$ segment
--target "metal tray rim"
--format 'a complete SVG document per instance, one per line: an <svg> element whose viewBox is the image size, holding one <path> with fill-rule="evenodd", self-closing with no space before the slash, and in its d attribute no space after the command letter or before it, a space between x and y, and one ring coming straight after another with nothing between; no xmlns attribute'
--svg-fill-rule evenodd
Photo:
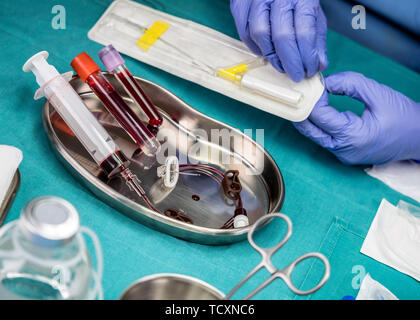
<svg viewBox="0 0 420 320"><path fill-rule="evenodd" d="M245 238L251 226L239 229L216 229L183 223L162 215L157 215L154 211L135 202L121 195L103 182L99 181L73 158L66 150L63 144L55 133L49 118L49 103L46 99L43 109L42 116L44 127L49 139L54 147L54 152L67 168L74 174L89 182L86 186L92 191L91 187L95 187L100 193L92 192L102 199L103 194L114 197L120 203L156 222L165 224L167 226L185 231L207 236L217 236L238 237L241 239L218 242L220 241L204 241L190 240L195 242L212 244L229 243L238 241ZM181 99L165 88L157 84L142 78L135 76L136 80L144 82L152 86L157 87L173 98L182 101L185 105L189 107L189 111L195 113L201 117L222 125L235 132L243 135L247 140L251 140L268 158L274 166L276 173L280 180L281 184L280 188L281 192L280 199L274 208L272 208L268 214L279 211L283 204L285 195L284 181L281 172L276 163L269 153L264 150L256 141L245 135L239 130L225 123L204 114L190 106ZM71 81L79 78L76 75ZM152 228L159 229L159 227L151 226ZM85 94L91 91L85 92L78 93ZM270 219L265 223L270 223Z"/></svg>
<svg viewBox="0 0 420 320"><path fill-rule="evenodd" d="M148 281L166 277L169 278L186 280L199 285L206 289L209 292L213 294L218 296L221 301L225 298L225 294L215 287L204 281L194 277L183 274L173 273L157 273L153 274L147 275L138 279L133 282L126 288L124 290L119 297L118 300L122 300L125 295L137 285Z"/></svg>

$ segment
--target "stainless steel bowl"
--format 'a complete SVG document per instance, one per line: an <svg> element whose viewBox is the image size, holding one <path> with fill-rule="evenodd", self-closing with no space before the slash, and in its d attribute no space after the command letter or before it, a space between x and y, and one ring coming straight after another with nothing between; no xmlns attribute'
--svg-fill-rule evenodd
<svg viewBox="0 0 420 320"><path fill-rule="evenodd" d="M221 300L224 298L224 294L212 286L201 280L191 277L185 275L177 274L162 273L144 277L131 284L122 294L119 299L122 300Z"/></svg>
<svg viewBox="0 0 420 320"><path fill-rule="evenodd" d="M194 225L178 221L156 213L145 206L140 198L128 189L121 179L105 180L100 169L76 138L64 130L54 118L58 116L47 100L44 105L43 114L44 126L56 154L66 167L99 198L133 219L150 227L183 239L204 244L216 245L230 243L244 239L250 227L224 230L219 228L233 215L234 208L223 200L220 186L211 179L205 176L198 177L181 176L175 189L169 190L162 188L161 181L156 181L156 163L149 170L145 170L140 163L145 160L135 155L136 145L107 112L102 104L88 86L76 76L70 83L127 156L131 156L131 169L140 179L145 190L158 209L162 211L168 208L182 209L194 221ZM186 144L177 148L178 155L185 155L191 145L199 143L205 144L210 154L213 150L219 153L219 159L213 159L211 165L223 171L235 169L240 171L240 178L243 188L241 194L251 225L263 215L278 212L281 208L284 199L285 191L283 179L279 169L270 155L253 140L243 133L219 121L213 119L197 111L167 90L156 84L136 77L137 80L161 112L164 118L163 128L179 139L185 139ZM197 129L211 137L211 129L226 130L232 133L229 150L218 145L198 138ZM264 160L263 171L254 175L242 174L247 170L256 171L254 166L246 151L253 147L254 152ZM141 119L141 113L112 74L106 74L108 79ZM222 155L243 160L240 164L230 161L231 164L224 164ZM234 145L235 138L241 141L243 146L242 150L235 150ZM200 201L194 201L194 195L199 195Z"/></svg>

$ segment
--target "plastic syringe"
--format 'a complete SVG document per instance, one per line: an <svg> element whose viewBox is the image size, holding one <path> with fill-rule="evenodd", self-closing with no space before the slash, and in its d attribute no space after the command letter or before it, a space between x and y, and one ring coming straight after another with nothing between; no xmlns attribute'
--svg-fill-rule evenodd
<svg viewBox="0 0 420 320"><path fill-rule="evenodd" d="M36 92L34 98L38 99L45 96L95 161L103 170L109 176L120 173L125 180L128 186L144 199L146 194L141 187L137 177L128 169L129 161L127 158L119 149L115 142L87 108L79 96L68 82L72 78L73 71L60 75L56 68L46 61L49 55L47 51L43 51L36 54L27 60L23 67L24 72L33 72L40 87Z"/></svg>
<svg viewBox="0 0 420 320"><path fill-rule="evenodd" d="M114 73L121 84L133 100L149 119L149 126L156 128L162 125L163 119L156 107L137 82L125 65L125 61L120 54L111 44L98 51L98 55L107 70Z"/></svg>

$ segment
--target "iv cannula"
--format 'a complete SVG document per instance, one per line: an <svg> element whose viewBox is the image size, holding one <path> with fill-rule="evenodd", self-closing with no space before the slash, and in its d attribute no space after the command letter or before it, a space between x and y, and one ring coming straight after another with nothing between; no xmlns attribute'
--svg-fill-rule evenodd
<svg viewBox="0 0 420 320"><path fill-rule="evenodd" d="M60 75L54 66L50 65L46 60L49 54L45 51L42 51L29 58L22 68L24 72L33 72L40 87L37 91L34 98L38 99L45 96L95 161L109 177L117 174L121 174L128 186L147 202L148 200L144 190L140 187L140 182L128 167L129 161L106 131L87 108L79 96L68 82L71 78L72 72Z"/></svg>
<svg viewBox="0 0 420 320"><path fill-rule="evenodd" d="M298 107L304 98L303 94L291 88L277 85L256 77L247 72L251 69L261 67L267 63L266 59L262 57L257 57L252 54L254 57L251 61L243 62L232 67L224 68L216 68L190 55L189 53L178 46L165 39L164 40L164 34L158 38L158 41L175 50L180 54L189 59L191 63L201 70L211 75L215 75L226 80L228 80L234 84L248 91L288 105L294 107ZM146 32L149 28L141 24L124 19L118 15L112 14L113 17L123 23L129 24L133 28L142 30L142 32ZM237 67L245 71L235 73L234 78L226 74Z"/></svg>

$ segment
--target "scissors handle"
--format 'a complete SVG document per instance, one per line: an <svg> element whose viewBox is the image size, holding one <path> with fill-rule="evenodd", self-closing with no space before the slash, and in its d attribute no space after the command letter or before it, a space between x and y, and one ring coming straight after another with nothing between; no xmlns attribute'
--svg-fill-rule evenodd
<svg viewBox="0 0 420 320"><path fill-rule="evenodd" d="M289 217L285 215L280 213L274 214L269 214L262 217L254 223L248 234L248 240L250 244L255 250L261 254L263 262L266 266L270 273L274 273L276 269L272 266L270 257L277 251L288 241L292 234L293 226L292 228L292 223ZM281 241L277 244L272 247L268 248L263 248L256 244L254 240L254 234L257 229L268 221L275 218L279 218L285 221L287 225L287 231L285 235Z"/></svg>
<svg viewBox="0 0 420 320"><path fill-rule="evenodd" d="M285 268L279 271L272 263L271 260L272 255L282 247L289 239L292 233L292 222L286 215L278 213L279 214L271 214L264 216L255 222L248 234L248 240L252 247L261 254L262 258L261 262L250 272L226 295L225 299L230 299L233 295L246 282L260 270L265 267L272 275L244 298L246 300L251 298L267 286L273 281L278 278L282 279L286 284L295 294L302 295L308 295L320 289L326 282L329 278L330 274L330 265L328 259L323 254L316 252L312 252L301 256L295 260ZM308 290L300 290L293 284L291 276L296 266L301 262L310 258L316 258L321 260L324 264L325 269L323 277L320 280L314 287ZM287 232L283 239L276 245L270 248L263 248L256 244L253 238L254 232L268 220L275 218L281 218L287 223Z"/></svg>
<svg viewBox="0 0 420 320"><path fill-rule="evenodd" d="M292 223L290 219L286 215L278 213L279 214L269 214L262 217L254 223L248 234L248 240L251 245L255 250L261 254L262 258L261 262L244 277L225 297L225 299L230 299L239 289L246 282L253 276L261 269L265 267L272 274L278 270L272 265L270 257L278 250L287 242L290 237L292 233ZM276 218L281 218L286 222L287 226L287 230L286 234L282 240L276 245L270 248L263 248L256 244L253 238L255 231L269 220L273 219ZM257 289L253 291L251 296L255 295L255 294L263 288L261 288L257 291L258 287ZM249 295L244 299L249 299Z"/></svg>
<svg viewBox="0 0 420 320"><path fill-rule="evenodd" d="M244 277L225 297L225 299L230 299L244 284L261 269L265 267L272 273L276 271L275 267L271 264L270 257L286 243L290 237L292 233L292 222L286 215L278 213L279 214L269 214L264 216L257 220L251 228L248 233L248 240L250 244L255 250L261 254L262 258L261 262ZM270 248L263 248L256 244L253 238L255 231L269 220L273 219L275 218L280 218L286 221L287 225L287 232L283 239L276 245Z"/></svg>
<svg viewBox="0 0 420 320"><path fill-rule="evenodd" d="M258 265L252 270L235 286L225 297L226 300L230 299L240 288L246 282L261 269L263 268L263 264L261 263ZM247 299L246 297L245 300Z"/></svg>
<svg viewBox="0 0 420 320"><path fill-rule="evenodd" d="M247 300L251 298L266 287L277 278L281 278L286 284L295 294L302 295L308 295L313 293L320 289L327 281L330 275L330 265L328 260L323 254L315 252L311 252L301 256L284 269L278 271L274 273L265 281L254 290L245 297L244 300ZM324 264L325 268L324 274L321 280L312 288L308 290L301 290L297 288L292 282L291 275L296 265L304 260L311 258L317 258L321 260Z"/></svg>
<svg viewBox="0 0 420 320"><path fill-rule="evenodd" d="M274 275L283 279L287 285L295 294L302 295L306 295L314 293L318 290L326 283L330 276L330 264L327 258L322 254L318 252L313 252L302 255L294 261L288 266L284 269L277 272ZM316 258L322 261L324 265L324 273L322 277L316 285L310 289L306 290L301 290L296 287L293 283L291 276L296 266L301 262L305 260L311 258Z"/></svg>
<svg viewBox="0 0 420 320"><path fill-rule="evenodd" d="M283 270L279 270L272 264L271 259L272 255L282 247L289 239L292 233L292 223L289 217L283 214L279 213L277 214L273 214L267 215L259 219L251 229L248 235L248 239L250 243L262 256L262 261L261 263L272 275L256 289L248 295L245 299L248 299L264 288L276 278L281 278L295 294L302 295L308 295L320 289L330 277L330 265L328 259L323 254L316 252L308 253L298 258ZM323 277L320 280L314 287L308 290L300 290L293 284L291 275L296 266L303 261L311 258L315 258L319 259L323 262L325 269ZM270 248L262 248L256 244L253 238L255 230L267 220L272 218L282 218L287 224L287 232L283 239L276 245Z"/></svg>

